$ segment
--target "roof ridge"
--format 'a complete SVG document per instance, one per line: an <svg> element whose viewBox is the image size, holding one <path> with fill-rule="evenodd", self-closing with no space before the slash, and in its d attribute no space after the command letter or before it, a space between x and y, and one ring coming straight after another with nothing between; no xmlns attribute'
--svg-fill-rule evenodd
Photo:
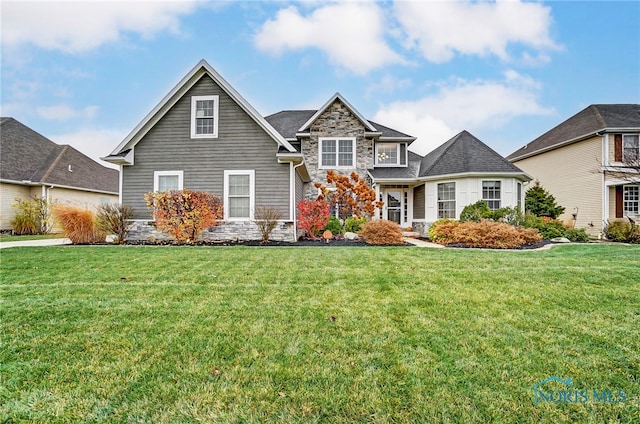
<svg viewBox="0 0 640 424"><path fill-rule="evenodd" d="M68 145L59 145L61 148L58 154L48 167L47 169L41 178L41 182L46 182L47 179L51 173L55 168L63 156L70 146Z"/></svg>
<svg viewBox="0 0 640 424"><path fill-rule="evenodd" d="M465 130L455 135L444 143L432 151L426 154L422 159L426 159L431 153L435 153L438 149L438 148L442 147L442 151L434 156L434 159L430 166L424 170L425 172L435 166L440 158L446 153L460 136ZM421 159L421 164L419 172L421 175L422 171L422 161Z"/></svg>
<svg viewBox="0 0 640 424"><path fill-rule="evenodd" d="M589 109L593 112L595 118L598 122L598 123L601 128L605 128L606 126L606 122L601 113L600 114L600 109L595 104L591 104L588 108Z"/></svg>

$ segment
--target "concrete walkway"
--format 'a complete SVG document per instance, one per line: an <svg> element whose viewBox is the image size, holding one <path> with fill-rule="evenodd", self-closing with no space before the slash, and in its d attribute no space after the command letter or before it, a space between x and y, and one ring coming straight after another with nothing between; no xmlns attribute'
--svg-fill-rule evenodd
<svg viewBox="0 0 640 424"><path fill-rule="evenodd" d="M0 249L16 247L30 247L51 246L60 245L71 244L71 240L67 238L56 238L54 239L50 239L32 240L5 242L0 242Z"/></svg>
<svg viewBox="0 0 640 424"><path fill-rule="evenodd" d="M440 248L444 248L445 246L438 244L430 242L429 242L419 239L409 237L405 237L404 240L406 242L414 245L418 247Z"/></svg>

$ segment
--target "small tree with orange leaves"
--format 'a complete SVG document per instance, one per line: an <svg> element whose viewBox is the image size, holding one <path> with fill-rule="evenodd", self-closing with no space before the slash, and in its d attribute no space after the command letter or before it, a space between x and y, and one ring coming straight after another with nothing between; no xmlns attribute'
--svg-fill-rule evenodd
<svg viewBox="0 0 640 424"><path fill-rule="evenodd" d="M222 201L213 193L183 189L160 192L151 192L144 195L148 207L152 209L157 228L168 233L180 244L195 242L198 236L202 233L204 228L210 228L216 226L223 215Z"/></svg>
<svg viewBox="0 0 640 424"><path fill-rule="evenodd" d="M345 219L351 216L371 218L374 214L376 208L381 209L384 202L377 200L375 191L356 172L352 172L349 176L339 174L332 170L328 170L326 180L329 185L333 184L336 189L332 190L321 183L315 183L315 187L319 189L320 193L317 199L326 201L329 205L335 205L338 209L340 218Z"/></svg>

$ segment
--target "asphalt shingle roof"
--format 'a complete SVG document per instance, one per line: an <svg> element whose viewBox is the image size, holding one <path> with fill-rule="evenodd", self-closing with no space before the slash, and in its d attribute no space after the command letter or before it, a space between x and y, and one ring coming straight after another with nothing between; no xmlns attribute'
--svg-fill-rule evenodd
<svg viewBox="0 0 640 424"><path fill-rule="evenodd" d="M295 139L298 131L318 110L285 110L265 117L268 123L286 139ZM368 121L379 131L382 133L382 137L399 138L411 138L411 136L383 125Z"/></svg>
<svg viewBox="0 0 640 424"><path fill-rule="evenodd" d="M640 104L594 104L589 106L509 155L507 159L512 160L524 156L528 156L540 151L550 149L565 142L594 134L599 131L606 129L640 128Z"/></svg>
<svg viewBox="0 0 640 424"><path fill-rule="evenodd" d="M118 193L119 189L119 180L118 171L101 165L69 145L58 145L45 137L14 119L2 117L0 121L0 178L4 180L20 181L29 181L35 183L43 183L67 186L76 188Z"/></svg>
<svg viewBox="0 0 640 424"><path fill-rule="evenodd" d="M419 177L425 177L475 172L500 173L504 172L513 173L524 173L521 170L467 131L463 131L452 138L425 156L421 161Z"/></svg>

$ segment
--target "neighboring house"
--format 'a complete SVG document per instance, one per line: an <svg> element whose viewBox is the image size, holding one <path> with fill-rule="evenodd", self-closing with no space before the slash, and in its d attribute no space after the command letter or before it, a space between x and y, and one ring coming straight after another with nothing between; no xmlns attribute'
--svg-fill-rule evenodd
<svg viewBox="0 0 640 424"><path fill-rule="evenodd" d="M27 200L34 197L43 198L59 203L72 204L85 208L92 208L103 203L118 203L118 171L101 165L70 146L57 144L14 119L9 117L1 117L0 125L0 230L11 230L11 221L16 212L13 206L17 198Z"/></svg>
<svg viewBox="0 0 640 424"><path fill-rule="evenodd" d="M523 200L522 183L531 180L528 176L467 132L461 133L425 157L409 152L408 148L416 138L366 119L337 92L319 110L290 110L263 117L226 81L204 60L194 67L114 150L105 160L121 166L121 202L135 208L135 220L130 238L161 237L154 229L150 210L146 207L144 196L146 192L186 188L213 192L223 200L224 210L223 224L204 233L206 239L255 239L260 237L254 222L254 212L257 207L273 207L280 211L282 219L272 235L273 239L296 240L296 204L303 199L315 199L318 194L314 182L326 183L326 171L333 170L347 175L355 171L372 185L385 204L376 218L390 219L405 227L411 226L420 231L440 217L457 218L464 206L485 197L492 208L520 205Z"/></svg>
<svg viewBox="0 0 640 424"><path fill-rule="evenodd" d="M596 104L591 105L508 156L510 161L537 179L556 199L558 204L566 208L560 219L579 228L585 228L590 235L599 236L608 221L625 218L640 219L640 176L638 172L640 141L640 104ZM628 167L634 162L636 167Z"/></svg>

